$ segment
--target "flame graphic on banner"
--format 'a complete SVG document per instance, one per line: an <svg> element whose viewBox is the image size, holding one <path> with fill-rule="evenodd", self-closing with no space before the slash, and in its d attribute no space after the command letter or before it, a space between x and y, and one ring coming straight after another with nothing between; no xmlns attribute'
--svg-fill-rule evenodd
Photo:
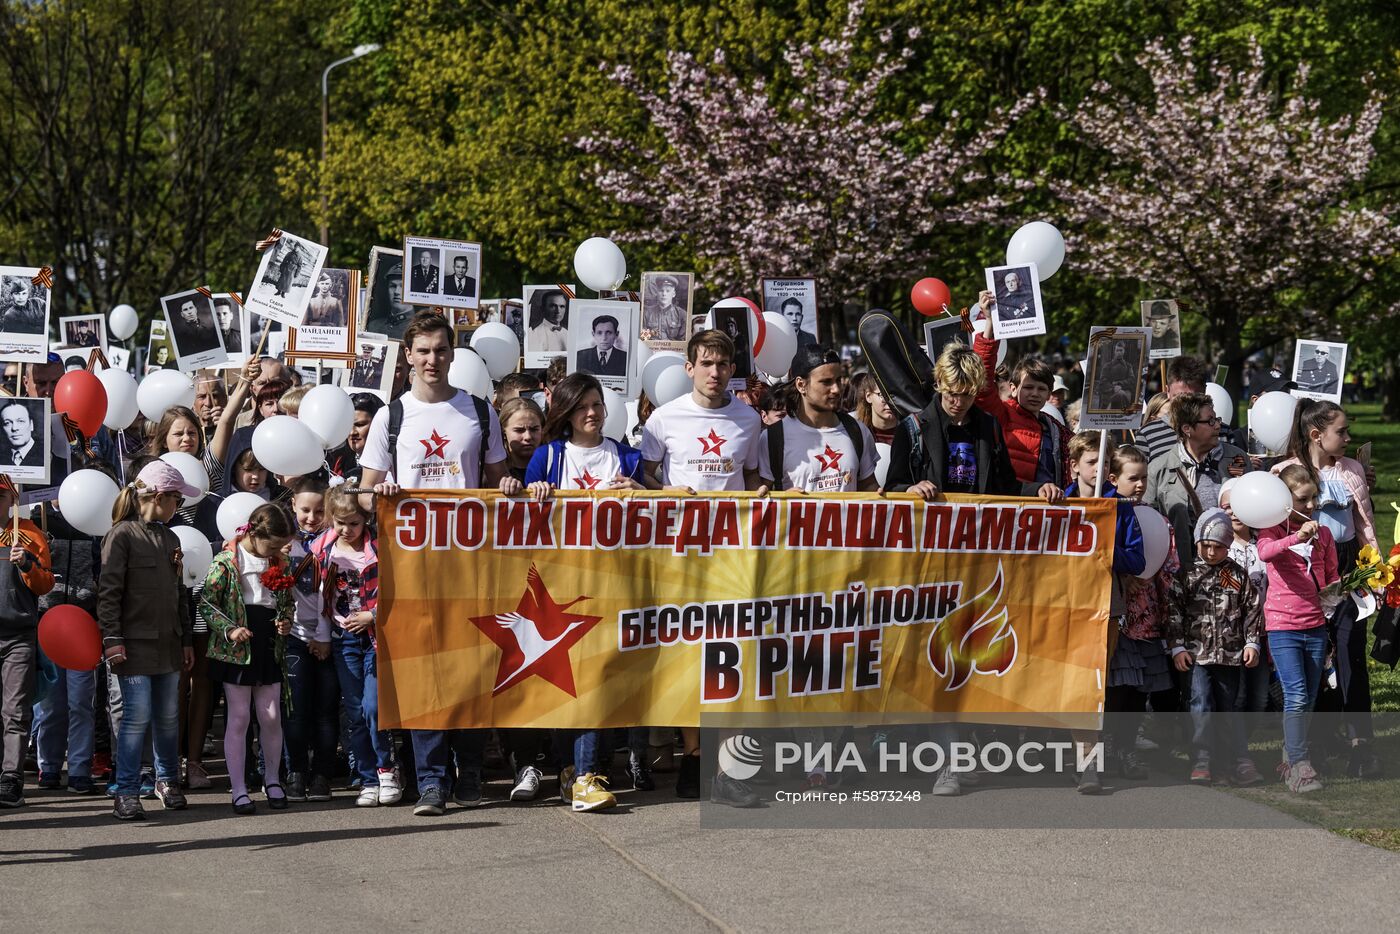
<svg viewBox="0 0 1400 934"><path fill-rule="evenodd" d="M991 585L968 602L961 604L936 625L929 638L928 657L935 674L948 679L944 690L955 691L962 687L974 673L1004 675L1013 665L1017 652L1016 634L1009 622L1006 607L1000 603L1003 595L1003 571L999 562L996 574Z"/></svg>

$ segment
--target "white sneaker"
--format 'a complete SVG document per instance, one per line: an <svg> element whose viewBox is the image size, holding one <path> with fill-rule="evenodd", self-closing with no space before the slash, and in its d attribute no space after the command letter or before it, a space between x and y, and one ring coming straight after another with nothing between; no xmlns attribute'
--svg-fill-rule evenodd
<svg viewBox="0 0 1400 934"><path fill-rule="evenodd" d="M362 788L356 800L356 807L375 807L380 804L379 788L372 786Z"/></svg>
<svg viewBox="0 0 1400 934"><path fill-rule="evenodd" d="M528 765L521 768L518 774L516 783L509 795L511 801L527 801L534 800L538 793L542 777L540 770L533 766Z"/></svg>
<svg viewBox="0 0 1400 934"><path fill-rule="evenodd" d="M402 790L397 773L390 769L380 769L378 773L379 785L377 791L377 800L379 805L390 805L400 802L402 795Z"/></svg>

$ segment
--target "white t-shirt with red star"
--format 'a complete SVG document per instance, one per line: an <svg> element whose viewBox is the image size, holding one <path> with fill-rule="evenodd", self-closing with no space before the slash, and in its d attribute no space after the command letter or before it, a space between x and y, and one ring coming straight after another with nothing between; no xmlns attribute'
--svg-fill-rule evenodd
<svg viewBox="0 0 1400 934"><path fill-rule="evenodd" d="M433 403L423 402L408 392L401 397L404 413L394 458L388 450L388 405L375 414L359 462L362 467L385 471L404 489L476 489L482 487L479 472L481 443L487 443L485 462L493 465L506 459L502 433L495 411L487 405L489 425L479 425L475 403L467 392L459 390L450 400Z"/></svg>
<svg viewBox="0 0 1400 934"><path fill-rule="evenodd" d="M704 408L696 402L690 393L656 408L648 418L643 430L641 453L645 461L660 463L663 484L670 486L686 486L699 491L741 491L745 489L744 470L757 470L762 426L761 417L752 407L731 397L728 405L718 409Z"/></svg>
<svg viewBox="0 0 1400 934"><path fill-rule="evenodd" d="M621 463L617 443L606 438L596 447L583 447L570 442L565 442L563 463L561 464L559 489L566 490L609 489L613 480L621 473Z"/></svg>
<svg viewBox="0 0 1400 934"><path fill-rule="evenodd" d="M820 429L807 426L796 418L790 417L782 421L784 490L806 491L810 493L855 492L860 479L873 475L879 458L873 436L867 426L857 422L863 437L863 449L858 466L854 442L840 425ZM766 480L772 481L774 477L769 461L768 445L766 439L759 446L759 474Z"/></svg>

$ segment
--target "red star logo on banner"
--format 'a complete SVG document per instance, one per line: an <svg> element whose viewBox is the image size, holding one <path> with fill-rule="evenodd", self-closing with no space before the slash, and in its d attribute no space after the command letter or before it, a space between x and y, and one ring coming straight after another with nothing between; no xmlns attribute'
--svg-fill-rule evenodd
<svg viewBox="0 0 1400 934"><path fill-rule="evenodd" d="M434 457L445 458L445 446L451 441L441 436L435 428L428 439L420 439L420 443L424 445L426 452L426 457Z"/></svg>
<svg viewBox="0 0 1400 934"><path fill-rule="evenodd" d="M840 461L844 453L834 450L828 443L822 453L816 455L816 459L820 466L822 471L840 469Z"/></svg>
<svg viewBox="0 0 1400 934"><path fill-rule="evenodd" d="M569 654L571 647L581 640L602 618L569 612L569 608L590 597L580 596L562 605L551 596L533 564L528 572L526 588L515 611L471 618L472 622L501 649L501 653L493 696L519 683L531 675L540 677L572 696L577 696Z"/></svg>
<svg viewBox="0 0 1400 934"><path fill-rule="evenodd" d="M702 455L714 455L718 456L722 455L721 447L725 443L727 443L727 439L719 436L713 427L707 436L703 436L696 439L702 444Z"/></svg>
<svg viewBox="0 0 1400 934"><path fill-rule="evenodd" d="M578 484L580 489L596 489L601 481L600 478L595 478L591 476L590 472L586 469L581 477L574 478Z"/></svg>

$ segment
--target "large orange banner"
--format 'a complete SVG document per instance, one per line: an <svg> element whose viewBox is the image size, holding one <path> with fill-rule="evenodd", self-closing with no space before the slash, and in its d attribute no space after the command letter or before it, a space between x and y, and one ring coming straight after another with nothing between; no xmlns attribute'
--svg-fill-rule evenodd
<svg viewBox="0 0 1400 934"><path fill-rule="evenodd" d="M739 726L746 715L769 724L773 713L862 714L866 722L942 713L995 714L998 722L1044 722L1032 715L1096 712L1102 704L1115 506L1110 500L1079 500L1061 504L967 496L930 504L904 495L853 494L821 499L790 493L759 499L750 494L564 493L544 504L484 491L410 491L380 501L379 722L382 728L689 726L714 713Z"/></svg>

